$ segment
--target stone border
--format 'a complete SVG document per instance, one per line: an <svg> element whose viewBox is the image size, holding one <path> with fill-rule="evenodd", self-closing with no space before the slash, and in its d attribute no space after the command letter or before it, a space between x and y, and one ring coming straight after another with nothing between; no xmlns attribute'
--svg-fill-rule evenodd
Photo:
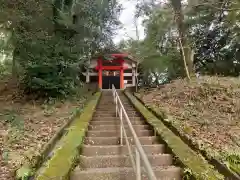
<svg viewBox="0 0 240 180"><path fill-rule="evenodd" d="M166 126L165 126L163 122L159 119L152 113L140 102L130 93L129 92L125 92L126 95L131 102L135 107L142 115L146 120L155 130L158 135L167 143L169 147L179 160L184 166L190 169L193 175L196 179L209 180L217 180L224 179L223 175L222 175L217 171L214 169L212 165L209 165L207 161L199 154L194 151L186 144Z"/></svg>
<svg viewBox="0 0 240 180"><path fill-rule="evenodd" d="M61 179L61 180L68 179L69 172L70 172L73 166L78 155L79 149L83 141L88 125L89 121L90 121L95 110L95 108L98 103L101 93L97 92L92 98L83 110L81 114L78 118L75 118L68 128L66 133L61 139L59 143L57 148L53 151L53 155L52 156L39 171L37 174L35 179L38 180Z"/></svg>
<svg viewBox="0 0 240 180"><path fill-rule="evenodd" d="M229 179L240 179L240 176L238 175L234 172L230 170L227 166L220 162L221 161L217 159L208 154L204 149L199 149L201 148L188 137L180 132L179 131L170 121L165 120L166 118L170 119L169 118L164 112L160 110L155 108L154 106L150 106L143 102L140 98L136 93L134 93L134 97L139 101L150 111L157 117L170 129L178 136L195 151L198 152L212 165L222 174Z"/></svg>

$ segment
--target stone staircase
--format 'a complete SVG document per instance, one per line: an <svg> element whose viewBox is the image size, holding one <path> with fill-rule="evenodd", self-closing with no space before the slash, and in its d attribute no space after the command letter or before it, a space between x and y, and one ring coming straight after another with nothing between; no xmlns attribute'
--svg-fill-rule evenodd
<svg viewBox="0 0 240 180"><path fill-rule="evenodd" d="M95 113L89 125L89 127L81 153L80 157L80 161L77 167L73 171L70 176L70 180L132 180L136 179L134 170L133 170L127 146L125 144L125 139L123 142L123 146L120 145L120 119L115 117L115 108L111 91L103 91L102 96L98 105ZM159 144L157 137L155 137L151 128L134 108L123 94L119 92L121 100L137 134L145 152L146 153L156 175L157 179L166 180L181 180L181 169L172 165L173 161L171 154L164 154L165 148L163 144ZM130 131L128 129L125 121L126 132L129 136L129 143L133 142ZM142 179L146 180L148 179L143 168L142 175Z"/></svg>

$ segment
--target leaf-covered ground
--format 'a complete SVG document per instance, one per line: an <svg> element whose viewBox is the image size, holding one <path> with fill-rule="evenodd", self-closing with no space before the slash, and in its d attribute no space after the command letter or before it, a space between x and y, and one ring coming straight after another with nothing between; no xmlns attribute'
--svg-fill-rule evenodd
<svg viewBox="0 0 240 180"><path fill-rule="evenodd" d="M211 155L223 160L233 151L240 153L240 84L240 79L236 78L212 77L205 76L194 80L190 83L185 80L177 80L171 83L155 89L141 89L138 95L146 104L159 108L172 118L168 119L179 131L187 136L201 148L203 148ZM240 166L240 162L238 158L238 162Z"/></svg>
<svg viewBox="0 0 240 180"><path fill-rule="evenodd" d="M27 101L20 98L14 98L13 93L2 89L0 97L0 166L0 180L9 180L13 179L14 172L23 162L30 161L43 150L44 145L50 140L63 124L65 124L75 113L81 109L86 98L82 97L82 98L69 101L62 102L58 101L45 103L43 102Z"/></svg>

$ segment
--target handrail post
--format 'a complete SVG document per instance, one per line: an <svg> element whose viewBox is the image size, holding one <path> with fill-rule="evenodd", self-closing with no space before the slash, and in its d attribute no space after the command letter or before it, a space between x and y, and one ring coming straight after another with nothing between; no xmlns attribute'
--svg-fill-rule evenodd
<svg viewBox="0 0 240 180"><path fill-rule="evenodd" d="M141 170L140 159L140 155L136 146L135 148L136 158L135 156L136 160L136 180L141 180Z"/></svg>
<svg viewBox="0 0 240 180"><path fill-rule="evenodd" d="M118 115L118 107L117 94L116 90L114 86L115 85L112 85L113 95L114 100L116 107L116 118Z"/></svg>
<svg viewBox="0 0 240 180"><path fill-rule="evenodd" d="M115 104L116 102L115 101L115 97L114 86L112 86L112 90L113 100Z"/></svg>
<svg viewBox="0 0 240 180"><path fill-rule="evenodd" d="M123 121L122 117L123 119L122 113L122 109L120 106L120 124L121 122L120 127L120 144L122 147L123 143Z"/></svg>
<svg viewBox="0 0 240 180"><path fill-rule="evenodd" d="M116 118L118 115L118 106L117 95L116 98Z"/></svg>

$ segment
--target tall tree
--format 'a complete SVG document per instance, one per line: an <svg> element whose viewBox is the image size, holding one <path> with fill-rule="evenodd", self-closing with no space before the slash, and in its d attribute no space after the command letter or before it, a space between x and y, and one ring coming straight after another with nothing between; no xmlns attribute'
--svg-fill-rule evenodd
<svg viewBox="0 0 240 180"><path fill-rule="evenodd" d="M192 51L189 45L189 43L187 37L187 31L186 27L184 23L184 16L182 10L182 5L181 0L171 0L171 3L175 14L175 18L177 25L178 29L180 46L182 50L183 59L186 72L187 77L190 79L190 74L194 73L193 72L193 59L191 58L192 56Z"/></svg>
<svg viewBox="0 0 240 180"><path fill-rule="evenodd" d="M160 57L165 53L168 57L168 51L171 49L175 49L178 56L185 55L184 51L179 51L179 46L182 44L183 49L187 51L193 49L196 54L190 53L186 58L190 63L186 60L186 65L190 66L192 70L207 74L216 75L216 74L225 75L238 76L240 71L239 55L240 51L240 45L239 41L240 35L239 23L240 19L239 14L240 8L238 0L230 1L226 0L216 1L209 0L201 1L197 0L193 1L185 1L181 3L181 1L164 1L151 0L147 1L139 1L138 7L141 14L145 19L144 26L145 27L146 37L144 41L149 41L148 44L154 44L154 48L158 50ZM178 13L169 12L169 7L176 7L172 9ZM180 44L179 39L184 41ZM175 18L171 17L173 13ZM191 49L187 47L191 45ZM186 45L183 44L187 41ZM176 36L177 34L182 36Z"/></svg>

